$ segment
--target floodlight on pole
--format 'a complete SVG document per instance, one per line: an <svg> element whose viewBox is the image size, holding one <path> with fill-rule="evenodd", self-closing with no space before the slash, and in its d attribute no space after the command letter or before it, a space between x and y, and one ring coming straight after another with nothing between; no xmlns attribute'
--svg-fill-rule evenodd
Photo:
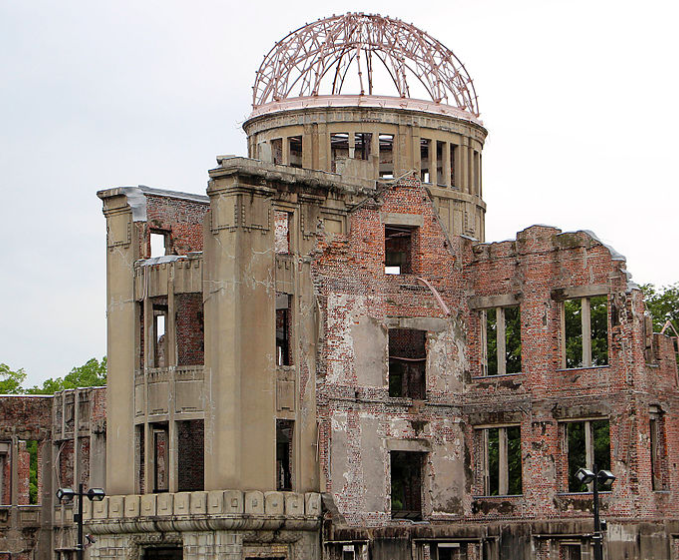
<svg viewBox="0 0 679 560"><path fill-rule="evenodd" d="M76 496L78 496L78 513L73 515L77 525L77 546L76 548L78 560L83 560L84 547L83 540L83 498L86 497L91 501L102 501L106 495L102 488L90 488L86 493L81 482L77 492L70 488L59 488L56 493L57 499L61 502L70 501Z"/></svg>

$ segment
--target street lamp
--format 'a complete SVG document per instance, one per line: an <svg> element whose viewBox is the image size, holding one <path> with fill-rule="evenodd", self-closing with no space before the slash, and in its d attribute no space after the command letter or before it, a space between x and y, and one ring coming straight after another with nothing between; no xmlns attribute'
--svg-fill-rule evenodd
<svg viewBox="0 0 679 560"><path fill-rule="evenodd" d="M602 545L603 537L601 527L601 522L599 512L599 485L606 487L610 487L616 478L610 470L600 470L596 475L597 467L595 463L592 470L584 468L579 468L574 477L583 484L588 484L593 483L593 498L594 520L594 533L593 537L594 547L594 560L603 560L603 554Z"/></svg>
<svg viewBox="0 0 679 560"><path fill-rule="evenodd" d="M86 493L81 482L77 492L70 488L59 488L56 493L57 499L61 502L70 501L76 496L78 496L78 513L73 515L77 525L77 537L78 543L76 548L78 560L83 560L84 547L83 540L83 498L86 497L91 501L102 501L105 496L105 491L100 488L89 488Z"/></svg>

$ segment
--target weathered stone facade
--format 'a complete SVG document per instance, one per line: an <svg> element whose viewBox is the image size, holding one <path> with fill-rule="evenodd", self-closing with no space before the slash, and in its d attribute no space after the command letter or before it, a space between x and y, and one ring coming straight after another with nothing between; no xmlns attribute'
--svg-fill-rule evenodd
<svg viewBox="0 0 679 560"><path fill-rule="evenodd" d="M340 95L283 100L257 109L245 124L250 158L219 157L204 196L141 187L122 187L101 191L107 230L108 388L66 391L51 398L10 397L1 399L0 454L3 475L0 541L13 556L70 559L74 555L73 504L56 504L54 489L68 485L103 486L108 495L102 502L85 502L86 531L94 537L86 555L103 560L199 558L302 560L592 559L592 492L572 477L578 467L609 469L618 479L601 497L607 559L679 559L679 386L676 339L652 332L641 293L625 269L625 260L591 234L535 225L500 243L486 243L481 156L487 133L477 115L435 101ZM27 476L32 456L38 461L37 498L31 498Z"/></svg>

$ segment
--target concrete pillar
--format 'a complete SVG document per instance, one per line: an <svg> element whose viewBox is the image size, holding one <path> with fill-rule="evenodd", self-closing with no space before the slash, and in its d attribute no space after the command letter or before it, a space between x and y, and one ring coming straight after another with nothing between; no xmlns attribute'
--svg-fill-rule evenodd
<svg viewBox="0 0 679 560"><path fill-rule="evenodd" d="M145 201L136 200L137 213L134 217L127 196L128 190L114 189L100 193L107 222L107 345L108 367L107 390L107 410L116 412L108 417L106 465L106 490L109 495L134 493L134 445L130 445L134 432L134 374L137 363L137 327L139 323L134 294L133 264L140 256L138 222L145 219Z"/></svg>
<svg viewBox="0 0 679 560"><path fill-rule="evenodd" d="M204 235L205 375L210 408L206 410L205 429L205 489L241 488L266 491L275 488L275 289L273 272L275 263L271 201L274 190L246 183L247 177L224 174L218 169L212 171L208 194L211 199L212 216Z"/></svg>
<svg viewBox="0 0 679 560"><path fill-rule="evenodd" d="M438 177L438 165L437 142L434 138L429 143L429 163L430 183L433 185L437 185Z"/></svg>

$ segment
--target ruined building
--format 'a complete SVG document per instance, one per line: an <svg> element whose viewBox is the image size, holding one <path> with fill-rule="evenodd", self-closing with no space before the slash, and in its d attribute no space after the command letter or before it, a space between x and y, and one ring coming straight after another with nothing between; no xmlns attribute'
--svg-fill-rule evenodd
<svg viewBox="0 0 679 560"><path fill-rule="evenodd" d="M518 559L569 560L592 558L592 492L572 475L581 466L611 470L618 480L601 495L606 559L679 559L679 396L675 340L653 332L641 293L626 271L624 258L591 234L535 225L500 243L485 243L482 154L487 132L480 119L473 85L463 65L446 47L412 25L378 16L348 14L308 24L275 44L256 76L252 114L245 123L249 157L219 157L203 196L138 186L100 191L107 226L108 389L100 389L68 391L53 398L2 398L3 430L0 446L3 486L1 549L30 558L74 558L73 505L56 503L54 488L79 482L106 488L106 500L86 504L87 531L97 540L86 551L93 560L151 559L388 560ZM18 473L34 455L41 467L36 505L30 505Z"/></svg>

